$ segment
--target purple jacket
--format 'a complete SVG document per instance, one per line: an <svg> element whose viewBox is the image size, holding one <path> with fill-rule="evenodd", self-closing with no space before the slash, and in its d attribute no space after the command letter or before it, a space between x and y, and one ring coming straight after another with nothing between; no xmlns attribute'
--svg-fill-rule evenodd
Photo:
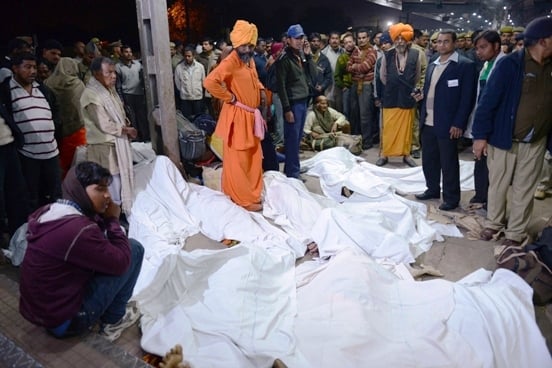
<svg viewBox="0 0 552 368"><path fill-rule="evenodd" d="M104 220L99 217L93 220L79 213L69 205L56 203L39 208L29 217L27 238L28 246L21 268L20 279L20 312L28 320L35 324L49 328L57 327L65 321L73 318L81 308L87 284L96 273L115 275L122 275L129 267L131 260L131 254L129 242L117 219ZM39 219L50 211L52 206L57 206L59 216L52 218L51 213L48 221L39 222Z"/></svg>

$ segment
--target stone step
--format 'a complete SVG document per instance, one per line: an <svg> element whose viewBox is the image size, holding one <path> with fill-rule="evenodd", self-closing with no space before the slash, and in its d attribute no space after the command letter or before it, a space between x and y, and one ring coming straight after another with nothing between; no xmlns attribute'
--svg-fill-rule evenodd
<svg viewBox="0 0 552 368"><path fill-rule="evenodd" d="M19 284L11 278L4 273L13 273L13 270L5 270L10 265L3 265L0 269L0 366L13 367L53 367L57 368L68 367L130 367L143 368L152 367L140 359L144 354L139 345L140 333L139 329L136 325L126 330L117 342L112 343L93 332L81 337L75 337L61 340L48 335L45 329L34 325L24 319L18 311L19 299Z"/></svg>

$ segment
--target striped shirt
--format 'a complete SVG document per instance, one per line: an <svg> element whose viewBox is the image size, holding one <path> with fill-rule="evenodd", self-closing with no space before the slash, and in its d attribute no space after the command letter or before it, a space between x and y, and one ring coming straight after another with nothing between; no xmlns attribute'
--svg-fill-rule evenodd
<svg viewBox="0 0 552 368"><path fill-rule="evenodd" d="M50 106L45 97L39 89L39 84L33 81L32 90L30 94L15 80L11 78L10 83L10 88L12 104L13 119L20 129L24 136L24 146L18 151L25 156L34 159L51 159L59 154L56 140L54 135L55 131L55 127Z"/></svg>

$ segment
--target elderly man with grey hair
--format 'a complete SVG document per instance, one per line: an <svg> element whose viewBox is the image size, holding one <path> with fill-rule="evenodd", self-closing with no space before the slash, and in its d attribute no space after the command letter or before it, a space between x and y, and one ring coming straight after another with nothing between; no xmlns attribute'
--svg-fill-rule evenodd
<svg viewBox="0 0 552 368"><path fill-rule="evenodd" d="M123 104L115 89L116 75L114 60L104 57L98 57L91 61L90 68L92 77L88 82L80 100L84 120L87 133L87 160L96 162L109 170L113 175L113 181L110 186L110 191L113 201L118 204L122 204L122 209L126 215L130 214L132 203L133 178L132 161L132 154L130 144L130 139L135 139L137 135L136 129L130 126L126 117Z"/></svg>

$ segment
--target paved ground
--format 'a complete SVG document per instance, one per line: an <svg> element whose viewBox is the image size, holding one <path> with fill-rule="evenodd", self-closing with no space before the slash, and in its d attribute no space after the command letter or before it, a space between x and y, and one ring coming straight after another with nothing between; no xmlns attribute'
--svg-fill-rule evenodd
<svg viewBox="0 0 552 368"><path fill-rule="evenodd" d="M123 333L122 337L114 344L108 342L94 333L84 337L64 340L57 340L47 335L43 329L33 326L22 318L18 312L18 269L9 265L1 265L0 270L0 367L54 367L58 368L69 367L148 367L141 359L144 354L139 345L140 332L138 327L134 326ZM486 242L464 238L449 238L441 243L435 243L429 252L419 258L418 263L432 266L442 272L447 280L456 281L480 267L493 270L495 266L493 254L494 242ZM536 201L533 217L530 228L533 234L543 228L546 221L552 217L552 197L541 201ZM549 348L552 348L552 306L535 308L537 322L547 340ZM200 235L193 241L187 242L189 249L200 247L215 248L221 246L214 242L207 242ZM321 193L318 181L314 178L306 176L306 185L311 191ZM361 155L371 163L375 163L377 156L377 149L370 149ZM451 221L467 214L466 210L458 210L448 216ZM462 206L465 208L473 193L468 191L462 195ZM400 159L391 159L388 167L405 167ZM470 160L472 155L468 152L463 152L460 158ZM434 206L438 205L438 201L429 201L427 205ZM313 153L305 152L303 158L311 157Z"/></svg>

